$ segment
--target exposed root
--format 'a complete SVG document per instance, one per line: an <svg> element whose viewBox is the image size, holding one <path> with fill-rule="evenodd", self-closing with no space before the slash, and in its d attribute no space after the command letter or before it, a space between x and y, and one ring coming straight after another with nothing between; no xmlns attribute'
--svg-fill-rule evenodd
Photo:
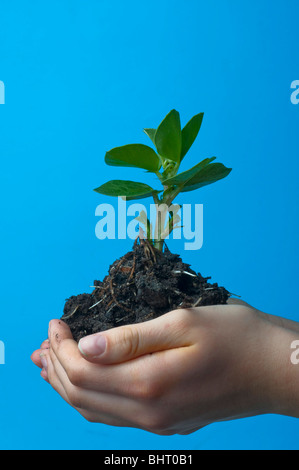
<svg viewBox="0 0 299 470"><path fill-rule="evenodd" d="M76 312L78 310L79 306L78 304L75 308L69 315L65 316L64 315L64 320L71 318Z"/></svg>
<svg viewBox="0 0 299 470"><path fill-rule="evenodd" d="M202 296L200 296L198 300L191 306L193 307L197 307L200 303L202 300Z"/></svg>
<svg viewBox="0 0 299 470"><path fill-rule="evenodd" d="M123 309L128 312L132 312L132 310L127 307L123 304L119 303L115 297L115 295L113 285L113 279L111 276L109 283L110 290L112 298L115 303L118 307Z"/></svg>

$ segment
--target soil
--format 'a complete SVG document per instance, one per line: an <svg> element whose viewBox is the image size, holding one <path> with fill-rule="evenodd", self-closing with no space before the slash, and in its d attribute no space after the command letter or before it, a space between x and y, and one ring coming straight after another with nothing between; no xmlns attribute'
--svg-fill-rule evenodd
<svg viewBox="0 0 299 470"><path fill-rule="evenodd" d="M66 301L62 318L69 326L76 341L79 341L81 337L126 324L131 324L150 320L175 309L218 304L225 304L231 294L223 287L219 287L217 283L209 283L210 277L205 277L191 269L189 264L184 263L179 255L171 253L166 246L162 253L151 246L145 239L135 243L132 250L116 261L110 266L108 274L102 281L96 280L93 284L94 291L70 297Z"/></svg>

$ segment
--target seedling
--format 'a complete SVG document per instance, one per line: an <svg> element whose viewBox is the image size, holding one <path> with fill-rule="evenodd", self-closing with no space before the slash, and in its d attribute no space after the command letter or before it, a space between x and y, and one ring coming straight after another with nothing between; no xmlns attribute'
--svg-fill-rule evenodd
<svg viewBox="0 0 299 470"><path fill-rule="evenodd" d="M215 157L204 159L188 170L179 173L180 165L197 137L203 118L203 113L197 114L182 129L179 112L172 110L156 129L143 129L155 148L140 144L131 144L114 148L106 153L105 160L106 164L119 167L133 167L145 170L157 176L157 187L153 188L144 182L121 180L111 180L94 190L100 194L133 200L152 197L155 203L156 219L152 226L145 212L141 211L137 218L140 230L132 249L119 259L114 261L103 281L94 280L92 293L72 296L65 302L63 319L70 327L75 340L79 341L81 337L125 324L147 321L178 308L189 308L205 305L225 304L230 294L225 288L208 282L209 278L195 272L177 255L164 248L164 240L180 223L179 210L181 206L172 203L180 192L192 191L217 181L227 176L231 170L220 163L214 163Z"/></svg>
<svg viewBox="0 0 299 470"><path fill-rule="evenodd" d="M194 115L182 130L179 111L171 110L160 124L157 129L147 128L143 130L153 143L155 149L143 144L130 144L114 148L107 152L105 156L105 163L110 166L139 168L155 174L162 188L156 189L143 182L139 182L124 180L112 180L107 182L95 189L96 192L107 196L122 197L128 200L135 200L144 198L153 197L156 208L156 221L154 229L144 213L140 213L137 219L145 228L146 236L150 244L160 251L163 250L164 240L175 228L179 227L180 219L178 213L180 206L172 204L178 193L196 190L224 178L230 173L231 169L226 167L221 163L213 163L216 157L206 158L188 170L178 173L180 165L196 139L202 124L204 113Z"/></svg>

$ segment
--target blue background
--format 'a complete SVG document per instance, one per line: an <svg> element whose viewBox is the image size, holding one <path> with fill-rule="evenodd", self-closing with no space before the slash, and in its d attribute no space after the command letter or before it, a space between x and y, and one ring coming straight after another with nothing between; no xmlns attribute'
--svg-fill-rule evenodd
<svg viewBox="0 0 299 470"><path fill-rule="evenodd" d="M111 262L131 248L131 241L99 241L95 236L95 208L99 203L112 201L91 191L110 178L125 177L139 180L140 170L115 170L103 165L105 151L115 146L133 142L150 143L141 130L145 127L155 127L173 107L180 111L183 124L196 113L204 111L205 116L200 135L184 162L184 170L206 156L215 156L234 171L225 180L196 192L185 194L179 202L204 203L204 244L202 250L183 252L182 242L170 242L170 248L181 253L193 268L229 289L262 310L299 321L298 302L298 140L299 106L291 104L291 81L299 79L298 60L298 1L198 0L154 0L150 2L106 0L66 0L36 1L0 0L0 78L6 85L6 104L0 107L1 304L0 339L5 342L6 364L0 367L0 448L8 449L299 449L299 421L281 416L263 416L211 425L189 436L162 437L134 429L122 429L88 423L62 400L39 375L39 370L30 362L30 355L46 337L49 319L61 316L65 297L86 291L93 281L104 277Z"/></svg>

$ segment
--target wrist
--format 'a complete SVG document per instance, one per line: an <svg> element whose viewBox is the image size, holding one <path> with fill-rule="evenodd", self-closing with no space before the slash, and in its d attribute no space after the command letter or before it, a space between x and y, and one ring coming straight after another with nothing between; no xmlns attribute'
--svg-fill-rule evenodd
<svg viewBox="0 0 299 470"><path fill-rule="evenodd" d="M298 361L294 361L294 350L291 346L294 341L299 340L299 334L286 328L271 324L269 327L269 333L266 342L266 358L265 365L266 369L265 394L266 402L268 394L268 401L267 405L269 408L268 412L276 414L299 417L299 354L297 355Z"/></svg>

